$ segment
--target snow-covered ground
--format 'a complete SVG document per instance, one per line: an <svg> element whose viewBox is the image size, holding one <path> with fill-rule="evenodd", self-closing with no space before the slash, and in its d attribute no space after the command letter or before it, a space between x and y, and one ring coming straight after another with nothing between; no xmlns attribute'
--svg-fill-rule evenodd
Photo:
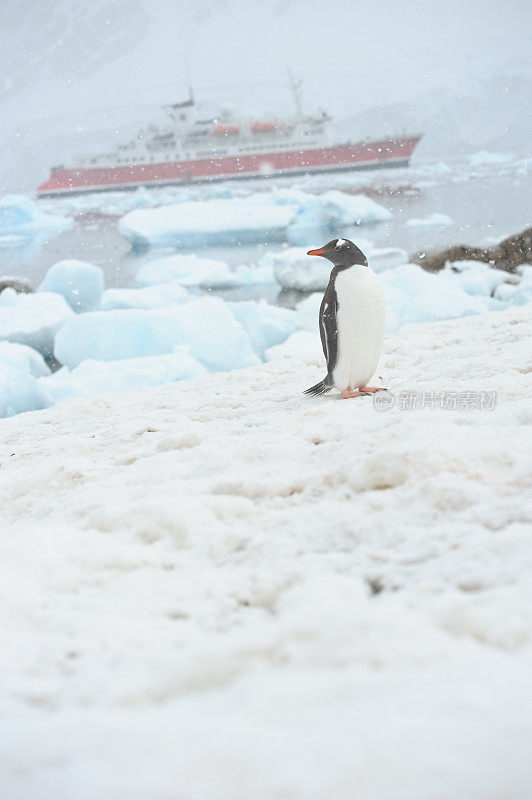
<svg viewBox="0 0 532 800"><path fill-rule="evenodd" d="M532 615L530 520L531 333L530 306L451 321L406 326L387 339L378 374L392 392L393 408L378 412L370 398L344 402L334 395L315 401L300 392L323 375L322 361L287 358L250 369L198 378L190 382L74 401L2 422L1 648L1 797L28 800L170 800L270 800L274 798L526 800L531 796L532 697L530 692ZM414 395L425 409L407 410Z"/></svg>

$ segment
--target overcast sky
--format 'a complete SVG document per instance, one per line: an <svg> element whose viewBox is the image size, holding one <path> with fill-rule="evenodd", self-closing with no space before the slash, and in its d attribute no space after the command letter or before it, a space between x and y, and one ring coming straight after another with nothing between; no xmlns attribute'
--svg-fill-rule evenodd
<svg viewBox="0 0 532 800"><path fill-rule="evenodd" d="M422 0L238 0L97 0L85 4L78 0L44 0L36 7L34 0L5 0L7 12L0 36L0 64L6 88L25 70L27 77L25 89L6 102L7 114L18 121L119 104L159 104L179 97L191 83L200 97L282 107L287 100L286 71L288 67L304 79L308 97L333 104L335 114L344 104L350 112L358 106L411 99L424 90L442 87L466 93L477 79L495 73L531 71L532 4L526 0L450 0L443 2ZM41 16L38 20L30 10L38 8ZM24 5L30 17L24 21Z"/></svg>

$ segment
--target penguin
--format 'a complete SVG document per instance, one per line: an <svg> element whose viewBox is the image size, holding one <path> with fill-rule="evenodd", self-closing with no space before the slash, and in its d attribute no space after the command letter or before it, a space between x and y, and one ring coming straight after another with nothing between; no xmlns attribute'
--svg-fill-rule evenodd
<svg viewBox="0 0 532 800"><path fill-rule="evenodd" d="M352 241L345 239L334 239L321 248L308 251L309 256L321 256L332 262L333 266L327 288L324 294L319 313L319 328L322 345L327 365L327 375L322 381L306 390L305 394L315 396L324 394L335 387L341 390L344 399L364 396L387 389L367 386L376 369L383 345L385 321L385 308L382 284L368 265L365 255Z"/></svg>

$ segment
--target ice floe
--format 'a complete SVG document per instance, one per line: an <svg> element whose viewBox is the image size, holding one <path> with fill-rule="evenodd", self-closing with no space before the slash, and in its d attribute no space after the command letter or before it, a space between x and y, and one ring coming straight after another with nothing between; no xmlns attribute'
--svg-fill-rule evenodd
<svg viewBox="0 0 532 800"><path fill-rule="evenodd" d="M37 292L54 292L63 296L72 309L77 312L96 310L100 304L104 287L104 274L101 268L90 263L73 259L68 259L57 262L48 270L44 279L39 287Z"/></svg>
<svg viewBox="0 0 532 800"><path fill-rule="evenodd" d="M13 289L6 289L0 295L0 339L28 345L46 356L52 355L55 334L74 313L62 295L50 292L44 292L32 294L17 294Z"/></svg>
<svg viewBox="0 0 532 800"><path fill-rule="evenodd" d="M419 226L445 226L450 225L454 222L448 215L441 213L434 213L422 218L412 218L407 220L406 225L410 227Z"/></svg>
<svg viewBox="0 0 532 800"><path fill-rule="evenodd" d="M222 260L199 257L193 254L170 256L148 262L139 269L136 275L136 282L143 286L150 286L177 280L183 286L197 286L204 289L224 289L267 282L272 280L271 268L266 264L256 267L240 265L233 270Z"/></svg>
<svg viewBox="0 0 532 800"><path fill-rule="evenodd" d="M119 231L136 247L166 247L193 247L214 244L236 244L251 243L263 240L284 239L288 227L295 217L296 208L290 205L282 205L264 202L248 202L238 199L229 199L178 203L151 209L137 209L126 214L119 222Z"/></svg>
<svg viewBox="0 0 532 800"><path fill-rule="evenodd" d="M178 281L170 281L170 282L130 289L119 288L104 290L99 309L106 311L120 309L144 309L161 308L178 303L186 302L190 299L190 295L186 288Z"/></svg>
<svg viewBox="0 0 532 800"><path fill-rule="evenodd" d="M28 346L4 341L0 341L0 417L4 417L27 411L42 409L52 404L53 400L46 391L44 387L39 386L37 379L42 376L50 375L50 371L43 358L40 354Z"/></svg>
<svg viewBox="0 0 532 800"><path fill-rule="evenodd" d="M384 222L392 218L391 212L373 200L361 194L353 195L337 190L332 190L316 195L293 189L278 189L268 193L256 193L244 198L219 199L200 201L190 201L149 209L137 209L128 213L120 220L119 231L136 247L174 246L189 247L270 241L289 241L294 244L303 244L311 234L317 230L333 233L339 228Z"/></svg>
<svg viewBox="0 0 532 800"><path fill-rule="evenodd" d="M35 235L49 233L58 233L71 227L74 221L70 218L44 212L40 210L36 203L29 198L21 195L0 195L0 244L3 238L8 238L11 245L16 244L18 239L23 243Z"/></svg>

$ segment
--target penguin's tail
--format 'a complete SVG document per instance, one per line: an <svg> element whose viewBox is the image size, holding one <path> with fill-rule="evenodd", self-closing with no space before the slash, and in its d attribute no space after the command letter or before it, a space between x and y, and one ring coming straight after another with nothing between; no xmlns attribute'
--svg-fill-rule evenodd
<svg viewBox="0 0 532 800"><path fill-rule="evenodd" d="M313 396L319 396L324 394L331 390L334 386L332 374L328 374L322 381L304 391L305 394Z"/></svg>

